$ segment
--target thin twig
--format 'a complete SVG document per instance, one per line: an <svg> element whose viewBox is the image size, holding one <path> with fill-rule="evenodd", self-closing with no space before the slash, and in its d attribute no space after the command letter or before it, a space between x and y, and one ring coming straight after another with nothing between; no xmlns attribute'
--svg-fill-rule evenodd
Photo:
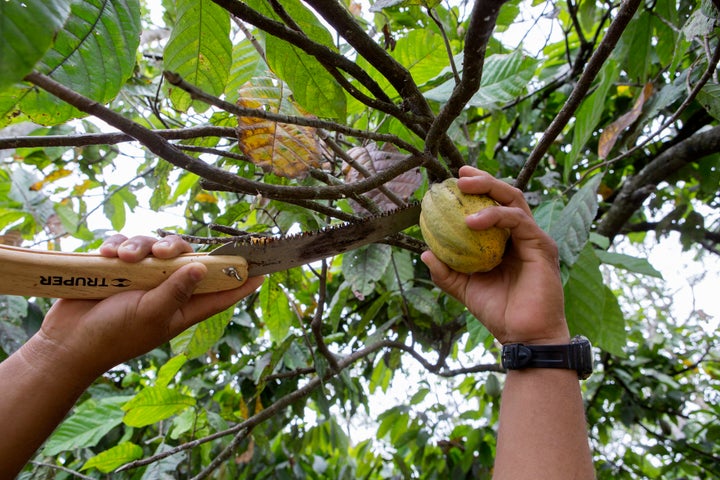
<svg viewBox="0 0 720 480"><path fill-rule="evenodd" d="M191 478L191 480L201 480L207 478L228 458L237 448L242 441L247 438L251 431L249 428L245 430L242 430L236 434L230 443L209 463L207 467Z"/></svg>

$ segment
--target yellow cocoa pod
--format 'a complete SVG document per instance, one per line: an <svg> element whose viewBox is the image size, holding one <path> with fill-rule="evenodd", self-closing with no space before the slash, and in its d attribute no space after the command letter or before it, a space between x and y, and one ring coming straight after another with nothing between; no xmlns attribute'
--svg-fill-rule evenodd
<svg viewBox="0 0 720 480"><path fill-rule="evenodd" d="M423 237L432 252L442 261L454 270L464 273L487 272L501 263L509 233L507 229L494 227L481 231L472 230L465 224L465 216L499 204L486 195L466 194L460 191L455 178L451 178L432 185L422 199L422 208L419 222Z"/></svg>

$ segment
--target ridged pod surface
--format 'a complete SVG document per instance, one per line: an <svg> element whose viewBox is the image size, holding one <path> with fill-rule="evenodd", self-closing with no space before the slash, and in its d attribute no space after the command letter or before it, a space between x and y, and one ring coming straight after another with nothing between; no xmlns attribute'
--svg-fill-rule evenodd
<svg viewBox="0 0 720 480"><path fill-rule="evenodd" d="M472 230L465 224L465 216L499 204L486 195L466 194L460 191L455 178L451 178L432 185L422 199L422 209L419 222L422 234L431 251L442 261L454 270L464 273L487 272L501 263L509 233L507 229L494 227L484 230Z"/></svg>

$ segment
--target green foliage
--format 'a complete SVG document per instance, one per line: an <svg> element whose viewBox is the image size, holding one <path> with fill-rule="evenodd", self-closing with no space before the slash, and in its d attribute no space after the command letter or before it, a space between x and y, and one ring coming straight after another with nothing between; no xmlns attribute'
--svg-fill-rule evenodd
<svg viewBox="0 0 720 480"><path fill-rule="evenodd" d="M133 71L140 32L140 19L139 4L137 0L121 0L104 2L98 1L72 2L69 15L52 43L33 68L80 93L102 103L112 100L118 93ZM20 83L4 91L0 99L0 126L21 120L28 120L45 125L57 125L79 116L79 112L46 92L30 89ZM22 2L7 2L4 8L10 17L20 16L25 7ZM24 40L13 36L18 33L12 29L8 33L14 37L3 39L14 45ZM31 43L40 40L35 48L41 51L45 35L33 36ZM30 31L45 27L38 23Z"/></svg>
<svg viewBox="0 0 720 480"><path fill-rule="evenodd" d="M349 148L393 146L394 165L430 151L410 192L417 201L430 183L468 163L503 178L516 179L545 135L561 122L558 136L550 138L524 191L537 220L558 244L570 330L592 338L600 368L583 387L599 478L709 478L718 475L720 395L717 322L696 309L679 319L661 274L636 247L673 235L700 260L718 254L720 159L718 143L717 12L712 3L662 0L642 4L595 76L581 77L621 6L594 2L506 2L483 54L482 77L460 106L453 103L477 58L478 37L468 37L470 6L462 2L384 1L363 12L356 2L320 2L316 10L299 1L162 1L162 9L134 0L0 2L0 126L35 121L28 133L0 133L0 231L3 239L21 238L28 245L93 250L109 229L124 230L144 211L172 211L179 220L146 220L146 235L159 227L186 235L218 237L213 225L236 229L238 234L281 235L330 226L381 206L382 191L327 194L351 184ZM269 276L259 291L242 303L191 328L166 345L107 373L88 391L20 478L63 474L53 464L97 479L137 459L150 463L112 474L113 478L418 478L491 478L503 374L497 366L498 347L485 327L456 301L435 288L412 245L422 237L414 227L389 245L370 245L315 264ZM125 133L135 138L147 128L179 154L158 158L147 140L140 155L123 137L106 135L107 112L88 115L24 79L36 71L134 123ZM0 360L36 331L51 301L4 296L0 298ZM640 115L613 136L610 152L599 154L605 132L637 106ZM427 150L432 117L449 109L455 112ZM162 70L171 70L209 97L165 82ZM252 135L269 131L273 140L262 144L263 162L253 157ZM318 16L336 5L348 7L341 15ZM233 174L238 182L228 185L215 169ZM398 177L385 179L385 189L401 188ZM572 93L584 80L589 87L585 94Z"/></svg>
<svg viewBox="0 0 720 480"><path fill-rule="evenodd" d="M217 95L223 92L228 81L232 58L232 44L229 37L230 29L230 20L227 12L208 0L176 2L176 22L172 29L172 34L164 50L164 69L179 74L198 87L212 94ZM182 111L187 111L192 101L188 94L179 89L172 89L169 96L175 108ZM208 105L201 103L195 103L192 108L202 112Z"/></svg>
<svg viewBox="0 0 720 480"><path fill-rule="evenodd" d="M0 5L0 31L3 35L0 39L0 56L3 60L3 68L0 72L0 91L21 80L34 66L51 46L55 36L61 28L69 12L69 4L61 1L51 2L30 1L21 8L15 3L6 2Z"/></svg>

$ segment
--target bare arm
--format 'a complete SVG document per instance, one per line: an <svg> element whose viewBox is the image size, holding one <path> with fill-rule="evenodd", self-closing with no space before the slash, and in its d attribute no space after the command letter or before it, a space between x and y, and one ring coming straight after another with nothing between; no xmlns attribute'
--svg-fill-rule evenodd
<svg viewBox="0 0 720 480"><path fill-rule="evenodd" d="M87 387L99 376L112 367L147 352L169 340L190 326L233 305L261 285L262 278L252 278L239 289L193 296L192 292L207 271L202 264L189 264L177 271L162 284L153 290L124 292L101 301L77 300L58 300L47 314L38 333L0 365L0 417L3 423L0 439L0 471L3 477L17 474L64 417ZM170 258L190 250L190 246L175 236L159 242L149 237L135 237L129 240L121 236L109 238L101 248L103 255L131 262L139 261L150 253L160 258Z"/></svg>
<svg viewBox="0 0 720 480"><path fill-rule="evenodd" d="M552 344L568 344L570 337L565 317L557 248L552 239L537 226L521 192L488 174L470 167L460 169L459 189L467 193L488 194L501 204L467 217L466 222L470 228L479 230L493 226L510 229L512 241L501 265L488 273L467 275L450 270L429 251L421 257L428 266L437 285L463 302L501 343ZM579 382L575 371L547 369L529 369L508 372L502 397L494 474L496 479L532 478L542 472L542 478L565 479L590 479L594 477Z"/></svg>

